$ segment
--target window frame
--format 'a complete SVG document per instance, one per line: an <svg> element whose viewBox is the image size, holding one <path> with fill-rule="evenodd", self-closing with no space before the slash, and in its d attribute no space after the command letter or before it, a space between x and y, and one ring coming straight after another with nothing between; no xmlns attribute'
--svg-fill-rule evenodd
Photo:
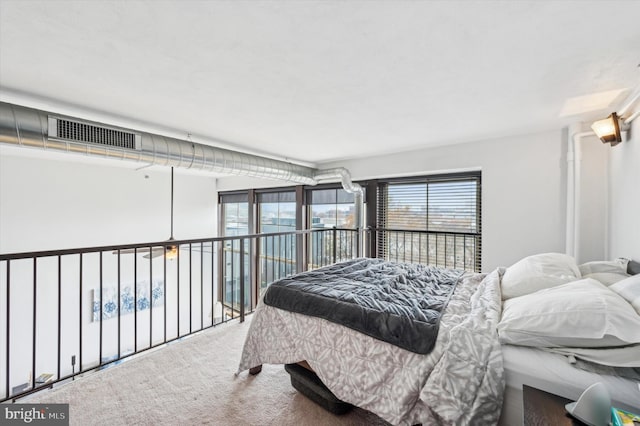
<svg viewBox="0 0 640 426"><path fill-rule="evenodd" d="M463 232L464 234L472 235L475 240L474 248L473 271L477 272L481 271L482 257L482 170L475 170L473 171L451 173L443 173L427 175L379 179L376 183L377 192L376 197L376 213L375 228L379 230L386 229L386 220L385 213L387 213L388 201L384 196L389 194L385 190L389 185L400 184L420 184L441 183L461 181L476 181L476 232ZM370 245L370 253L375 252L376 257L384 258L387 243L384 232L377 232L376 235L377 240ZM428 215L425 224L425 229L417 232L422 232L436 234L454 234L460 231L437 231L428 229ZM428 198L426 208L429 212ZM416 231L407 229L407 232ZM463 244L467 244L465 239Z"/></svg>
<svg viewBox="0 0 640 426"><path fill-rule="evenodd" d="M296 187L284 187L280 188L271 188L259 190L255 190L255 196L254 200L256 213L254 227L256 234L268 233L263 231L262 214L262 204L267 203L274 204L278 203L278 216L277 231L271 232L285 232L301 229L298 212L299 208ZM298 263L297 239L285 236L284 240L285 244L284 255L285 264L284 269L285 276L292 272L297 272L299 268ZM262 285L263 266L261 261L264 256L264 272L268 276L269 267L268 264L268 242L264 240L265 246L265 254L263 255L260 245L256 243L254 252L256 259L256 273L257 287L256 292L258 293L264 288ZM293 203L295 206L293 229L286 230L282 230L281 227L291 228L292 227L280 224L280 205L283 203ZM277 238L278 258L278 270L277 274L278 278L283 277L282 272L282 250L281 248L282 238ZM277 194L278 201L261 201L262 196ZM272 277L276 277L275 253L271 253L272 270ZM280 194L286 194L293 195L293 201L280 200ZM287 239L293 239L296 247L291 250L287 250ZM276 239L272 237L271 246L272 251L275 250L276 243ZM287 260L290 260L292 267L286 267Z"/></svg>
<svg viewBox="0 0 640 426"><path fill-rule="evenodd" d="M385 203L381 198L382 189L389 184L408 183L424 183L443 182L468 179L473 179L477 181L476 213L477 232L473 233L476 243L475 247L474 270L480 272L482 257L482 174L481 170L460 172L429 174L411 176L374 179L357 182L365 189L364 202L365 225L370 231L366 240L365 256L385 258L381 250L381 245L384 241L384 235L374 231L380 230L382 223L379 219ZM256 234L261 233L259 198L260 194L288 192L295 192L296 213L295 230L305 230L312 229L312 208L311 195L313 191L331 189L342 189L341 182L318 184L314 186L302 185L228 191L222 191L218 193L219 209L218 213L219 234L224 236L225 216L224 205L229 200L246 198L248 205L248 224L249 234ZM252 255L249 264L251 287L251 307L255 308L259 295L260 289L258 283L259 254L257 244L253 242L250 249ZM297 235L296 240L296 272L307 271L310 252L308 245L310 240L309 235ZM219 256L219 268L224 267L223 256Z"/></svg>

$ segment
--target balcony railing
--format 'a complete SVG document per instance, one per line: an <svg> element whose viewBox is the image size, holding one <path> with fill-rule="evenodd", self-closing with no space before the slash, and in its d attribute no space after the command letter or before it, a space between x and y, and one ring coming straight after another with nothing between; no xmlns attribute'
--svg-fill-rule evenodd
<svg viewBox="0 0 640 426"><path fill-rule="evenodd" d="M84 373L119 362L131 356L172 342L235 318L242 320L256 305L260 289L270 282L302 270L304 265L316 266L334 262L345 257L347 252L330 249L331 255L318 261L307 262L298 248L305 247L307 240L321 241L321 245L329 247L338 235L357 232L353 230L315 230L96 247L0 255L0 395L0 401L13 400ZM359 252L353 248L347 251L355 257Z"/></svg>
<svg viewBox="0 0 640 426"><path fill-rule="evenodd" d="M479 270L479 235L379 229L362 231L333 228L249 235L22 253L0 255L0 402L16 399L87 372L108 366L140 353L169 343L236 318L241 320L255 308L261 291L271 282L295 273L363 255L407 262L433 263L442 266Z"/></svg>
<svg viewBox="0 0 640 426"><path fill-rule="evenodd" d="M375 236L377 257L392 261L424 264L448 268L461 269L478 272L481 270L481 234L470 232L452 232L374 228L368 231Z"/></svg>

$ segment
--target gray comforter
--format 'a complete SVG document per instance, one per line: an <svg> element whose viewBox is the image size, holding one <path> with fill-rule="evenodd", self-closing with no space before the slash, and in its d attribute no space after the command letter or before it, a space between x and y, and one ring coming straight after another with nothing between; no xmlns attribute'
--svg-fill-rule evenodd
<svg viewBox="0 0 640 426"><path fill-rule="evenodd" d="M285 278L270 285L264 293L264 303L277 308L312 316L323 318L416 353L427 354L433 349L436 341L441 315L462 273L458 271L415 264L407 264L387 262L380 259L355 259Z"/></svg>
<svg viewBox="0 0 640 426"><path fill-rule="evenodd" d="M265 363L278 364L293 363L306 360L326 386L340 399L370 411L393 424L406 425L418 424L479 425L497 424L501 409L504 386L501 349L497 337L496 328L501 312L500 275L497 270L489 274L465 274L457 286L440 320L440 328L434 349L427 355L414 353L321 318L309 316L272 307L260 302L252 318L239 366L239 372Z"/></svg>

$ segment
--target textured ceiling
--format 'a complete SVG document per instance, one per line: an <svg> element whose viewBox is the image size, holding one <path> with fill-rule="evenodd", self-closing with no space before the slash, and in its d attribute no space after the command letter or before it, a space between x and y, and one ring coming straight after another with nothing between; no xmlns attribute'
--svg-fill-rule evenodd
<svg viewBox="0 0 640 426"><path fill-rule="evenodd" d="M39 98L94 113L120 117L179 134L192 133L194 139L315 163L433 145L450 144L557 128L581 118L592 118L638 83L640 72L640 1L423 1L264 1L0 1L0 97L5 100Z"/></svg>

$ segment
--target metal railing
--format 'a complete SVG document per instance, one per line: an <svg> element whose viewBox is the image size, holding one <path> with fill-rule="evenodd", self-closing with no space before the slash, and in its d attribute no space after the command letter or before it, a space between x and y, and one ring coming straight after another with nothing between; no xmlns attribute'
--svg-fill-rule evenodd
<svg viewBox="0 0 640 426"><path fill-rule="evenodd" d="M305 269L307 265L314 267L361 254L357 248L339 249L342 243L335 240L358 232L354 230L316 229L311 230L84 248L7 254L0 255L0 402L16 399L87 372L98 369L236 318L243 321L246 314L252 312L257 302L260 289L272 281ZM307 252L296 248L307 246L310 239L331 242L331 256L323 256L323 262L307 262Z"/></svg>
<svg viewBox="0 0 640 426"><path fill-rule="evenodd" d="M377 242L377 257L392 261L414 263L479 272L481 268L481 234L470 232L453 232L376 228L372 228L367 231L374 234Z"/></svg>
<svg viewBox="0 0 640 426"><path fill-rule="evenodd" d="M308 242L308 269L314 269L334 263L358 257L358 248L360 247L361 233L357 232L353 229L346 229L332 228L329 232L325 231L312 234Z"/></svg>
<svg viewBox="0 0 640 426"><path fill-rule="evenodd" d="M479 271L480 234L369 228L365 230L331 228L261 234L8 254L0 255L0 402L16 399L87 372L108 366L130 357L237 318L241 320L256 307L260 293L269 283L292 274L361 256L363 247L367 247L365 255L394 261L420 263ZM376 248L364 242L376 241Z"/></svg>

